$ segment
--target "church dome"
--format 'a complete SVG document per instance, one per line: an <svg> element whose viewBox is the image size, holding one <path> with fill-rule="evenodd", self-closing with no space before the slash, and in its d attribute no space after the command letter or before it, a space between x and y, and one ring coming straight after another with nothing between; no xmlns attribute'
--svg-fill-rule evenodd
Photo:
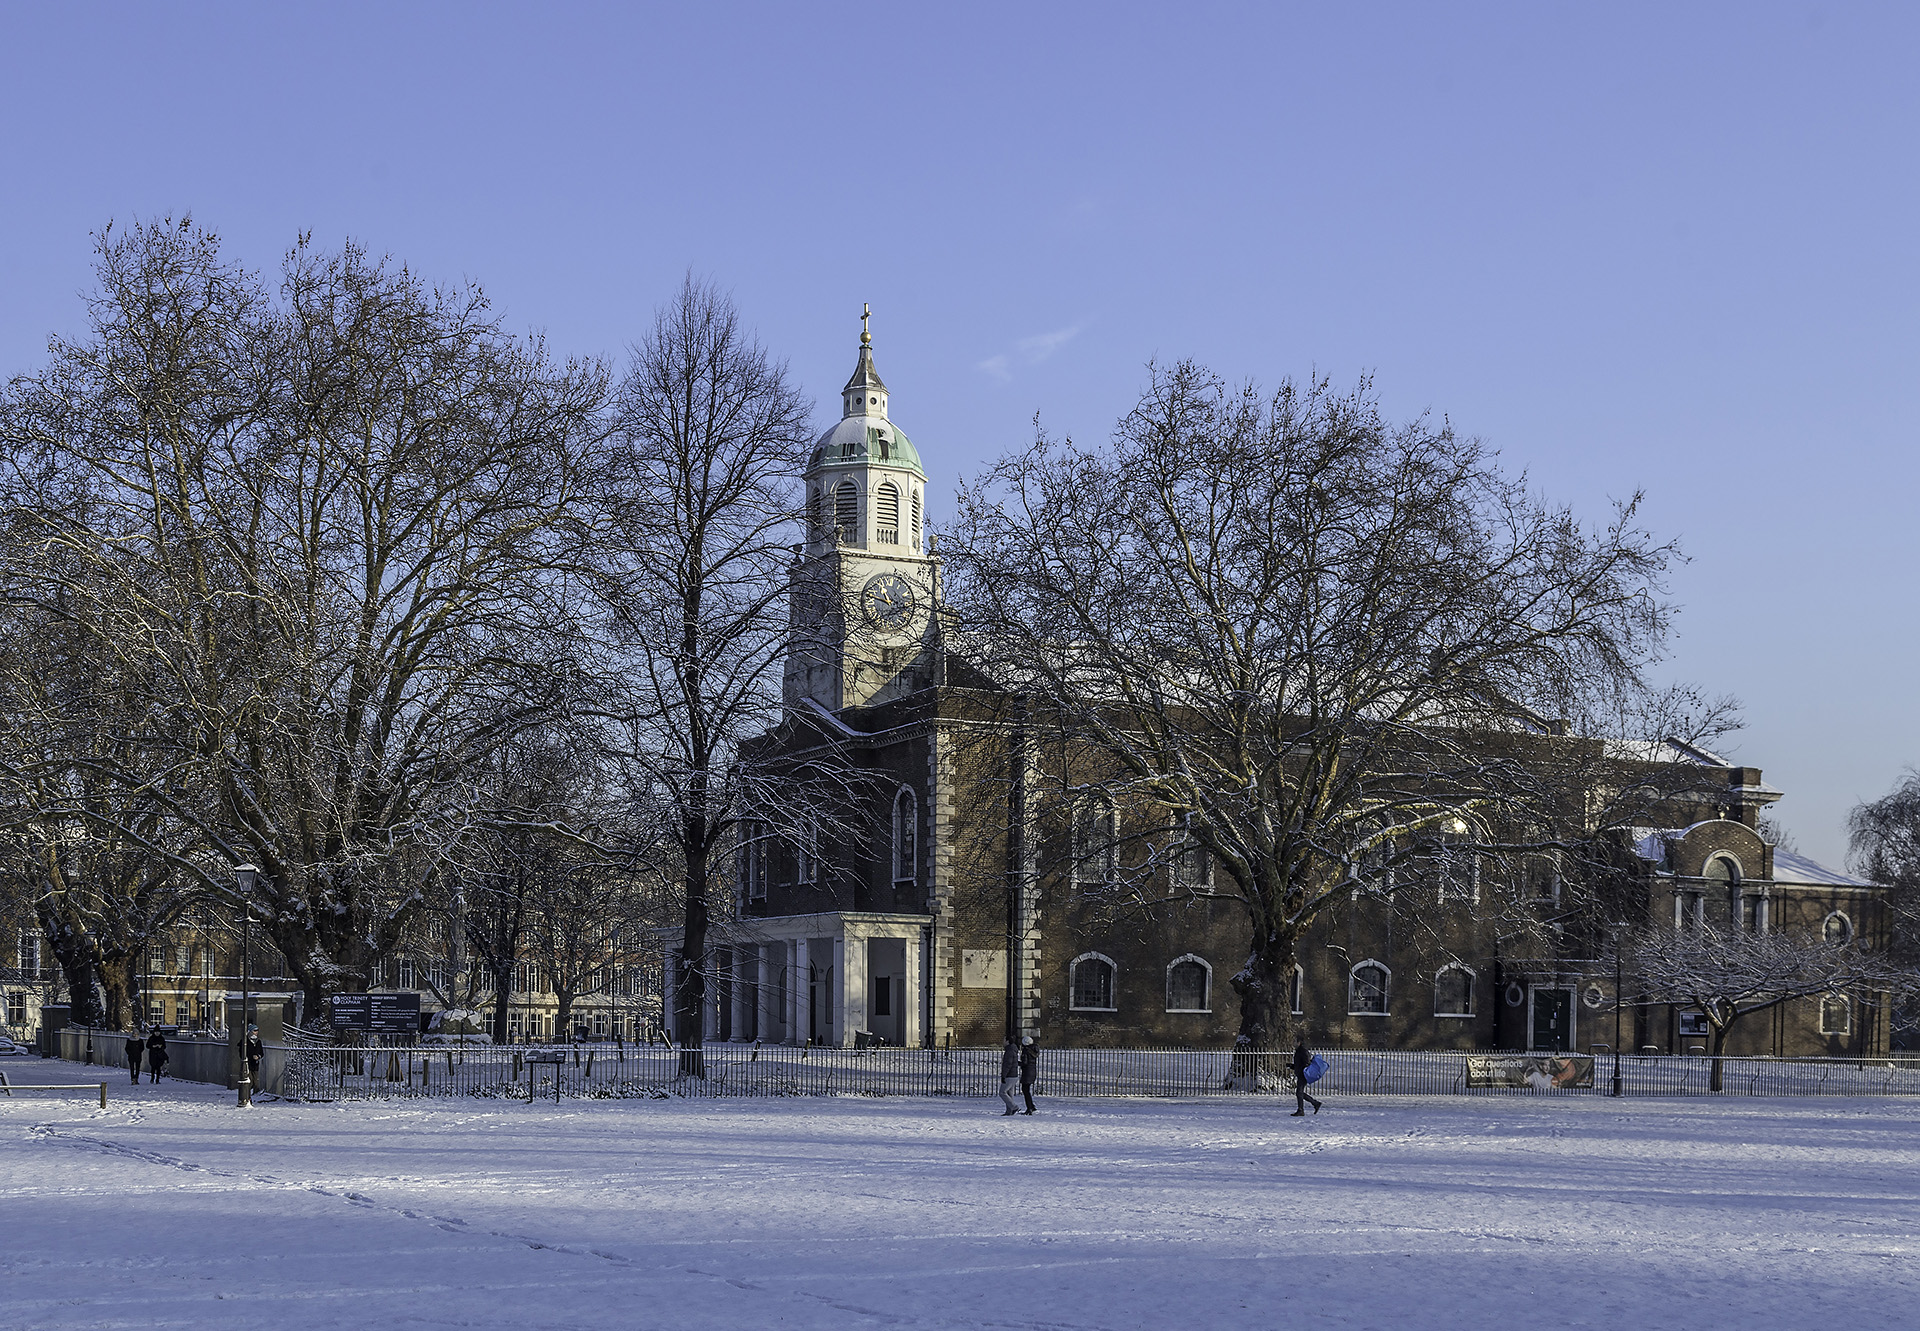
<svg viewBox="0 0 1920 1331"><path fill-rule="evenodd" d="M809 460L808 473L840 466L885 465L909 471L925 480L926 474L916 449L905 433L889 419L875 415L848 415L821 435Z"/></svg>

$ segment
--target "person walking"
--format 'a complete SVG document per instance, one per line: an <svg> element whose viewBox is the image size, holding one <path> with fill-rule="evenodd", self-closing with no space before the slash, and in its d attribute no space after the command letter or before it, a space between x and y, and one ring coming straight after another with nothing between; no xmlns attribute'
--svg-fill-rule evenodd
<svg viewBox="0 0 1920 1331"><path fill-rule="evenodd" d="M1306 1072L1314 1060L1314 1056L1302 1039L1297 1043L1290 1062L1295 1076L1296 1108L1292 1116L1304 1116L1306 1103L1311 1103L1317 1116L1322 1103L1307 1092Z"/></svg>
<svg viewBox="0 0 1920 1331"><path fill-rule="evenodd" d="M1022 1037L1019 1055L1019 1073L1020 1087L1025 1103L1025 1113L1030 1115L1036 1112L1032 1089L1037 1077L1037 1064L1038 1046L1031 1035Z"/></svg>
<svg viewBox="0 0 1920 1331"><path fill-rule="evenodd" d="M135 1032L126 1037L125 1052L132 1084L139 1084L142 1059L145 1046L144 1039Z"/></svg>
<svg viewBox="0 0 1920 1331"><path fill-rule="evenodd" d="M263 1057L264 1049L258 1033L257 1025L249 1023L245 1045L245 1054L249 1084L256 1093L259 1089L259 1070Z"/></svg>
<svg viewBox="0 0 1920 1331"><path fill-rule="evenodd" d="M1021 1047L1016 1040L1009 1038L1004 1047L1000 1071L1001 1079L1001 1097L1005 1106L1002 1116L1012 1116L1019 1112L1014 1093L1020 1086L1021 1060Z"/></svg>
<svg viewBox="0 0 1920 1331"><path fill-rule="evenodd" d="M161 1079L169 1058L165 1036L157 1027L146 1040L148 1073L150 1082L156 1083Z"/></svg>

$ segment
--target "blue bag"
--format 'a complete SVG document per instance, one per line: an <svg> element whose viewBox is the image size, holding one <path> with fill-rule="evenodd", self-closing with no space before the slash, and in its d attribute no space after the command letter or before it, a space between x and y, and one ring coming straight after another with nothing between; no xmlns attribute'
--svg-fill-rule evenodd
<svg viewBox="0 0 1920 1331"><path fill-rule="evenodd" d="M1303 1084L1311 1084L1322 1078L1328 1070L1328 1064L1322 1055L1316 1053L1302 1073Z"/></svg>

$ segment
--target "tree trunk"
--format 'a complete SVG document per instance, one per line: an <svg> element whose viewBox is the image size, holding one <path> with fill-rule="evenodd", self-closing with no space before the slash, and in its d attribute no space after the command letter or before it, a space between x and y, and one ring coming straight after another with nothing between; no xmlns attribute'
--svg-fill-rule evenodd
<svg viewBox="0 0 1920 1331"><path fill-rule="evenodd" d="M510 960L494 965L494 981L495 1003L491 1021L492 1037L496 1045L505 1045L508 1041L508 1019L511 1000L514 970L514 963Z"/></svg>
<svg viewBox="0 0 1920 1331"><path fill-rule="evenodd" d="M132 1029L138 1025L138 1014L133 1012L134 973L136 953L126 953L115 957L104 959L100 971L105 1000L102 1024L115 1029Z"/></svg>
<svg viewBox="0 0 1920 1331"><path fill-rule="evenodd" d="M1276 1087L1282 1069L1290 1066L1285 1055L1290 1051L1296 1034L1290 999L1294 964L1293 944L1268 937L1263 944L1257 939L1245 965L1230 981L1240 1001L1241 1019L1232 1068L1234 1083L1252 1089L1261 1089L1264 1082Z"/></svg>
<svg viewBox="0 0 1920 1331"><path fill-rule="evenodd" d="M1724 1047L1734 1022L1740 1014L1736 1013L1723 1025L1715 1020L1712 1025L1710 1091L1717 1093L1723 1089L1723 1061Z"/></svg>
<svg viewBox="0 0 1920 1331"><path fill-rule="evenodd" d="M707 896L708 872L704 819L700 819L686 842L687 865L686 902L683 925L683 940L678 959L679 970L674 997L675 1027L680 1046L679 1075L704 1078L703 1022L706 991L704 962L709 919Z"/></svg>

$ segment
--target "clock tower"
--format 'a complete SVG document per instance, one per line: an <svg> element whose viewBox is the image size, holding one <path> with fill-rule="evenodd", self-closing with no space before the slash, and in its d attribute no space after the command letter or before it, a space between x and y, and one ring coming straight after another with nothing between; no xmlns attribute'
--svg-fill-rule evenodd
<svg viewBox="0 0 1920 1331"><path fill-rule="evenodd" d="M873 363L868 312L864 312L857 367L843 390L843 418L818 439L805 472L807 542L798 549L791 577L792 637L786 664L784 695L789 707L810 699L829 710L878 705L929 687L936 682L938 568L924 531L926 475L914 445L889 416L889 394Z"/></svg>

